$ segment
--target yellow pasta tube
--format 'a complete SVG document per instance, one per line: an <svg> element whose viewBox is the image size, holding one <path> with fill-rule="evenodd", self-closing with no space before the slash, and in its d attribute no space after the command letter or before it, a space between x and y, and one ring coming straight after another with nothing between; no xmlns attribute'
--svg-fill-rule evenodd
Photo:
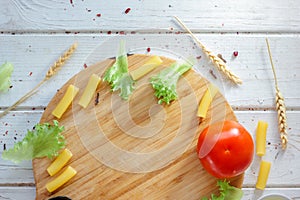
<svg viewBox="0 0 300 200"><path fill-rule="evenodd" d="M217 93L218 92L218 88L212 84L209 84L209 85L201 100L199 104L197 115L197 116L201 118L205 118L210 105L213 99Z"/></svg>
<svg viewBox="0 0 300 200"><path fill-rule="evenodd" d="M56 107L52 112L52 113L55 117L60 118L67 109L73 100L74 98L77 94L79 90L77 87L71 84L72 85L69 85L66 92L63 97L59 102Z"/></svg>
<svg viewBox="0 0 300 200"><path fill-rule="evenodd" d="M266 161L261 161L260 164L259 174L257 180L256 187L257 189L264 190L264 189L266 185L270 170L271 166L271 163Z"/></svg>
<svg viewBox="0 0 300 200"><path fill-rule="evenodd" d="M46 189L51 193L53 192L70 180L70 179L76 175L77 171L70 166L68 166L65 171L56 178L50 182L46 184Z"/></svg>
<svg viewBox="0 0 300 200"><path fill-rule="evenodd" d="M101 80L99 76L95 74L92 74L84 91L78 103L80 105L84 108L86 108L90 102Z"/></svg>
<svg viewBox="0 0 300 200"><path fill-rule="evenodd" d="M258 124L256 132L256 153L258 156L262 156L265 155L266 149L266 134L268 126L268 123L263 121L258 121Z"/></svg>
<svg viewBox="0 0 300 200"><path fill-rule="evenodd" d="M48 172L50 176L52 176L54 175L65 166L66 163L71 159L72 155L71 151L67 149L64 149L59 155L51 164L47 169Z"/></svg>
<svg viewBox="0 0 300 200"><path fill-rule="evenodd" d="M153 56L148 60L143 65L136 69L130 72L130 74L133 80L137 80L144 76L151 71L157 67L163 62L159 56Z"/></svg>

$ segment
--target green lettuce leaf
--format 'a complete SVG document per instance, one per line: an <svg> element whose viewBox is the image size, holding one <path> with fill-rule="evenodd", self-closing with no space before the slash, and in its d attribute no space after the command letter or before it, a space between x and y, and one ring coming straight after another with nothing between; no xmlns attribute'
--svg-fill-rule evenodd
<svg viewBox="0 0 300 200"><path fill-rule="evenodd" d="M161 104L163 103L170 104L170 102L177 99L178 97L176 89L178 80L182 74L183 74L192 68L192 64L187 62L183 63L175 62L169 67L164 69L157 74L152 77L151 78L150 82L152 86L155 91L154 95L158 98L158 103Z"/></svg>
<svg viewBox="0 0 300 200"><path fill-rule="evenodd" d="M243 196L243 191L240 189L230 185L229 182L220 180L218 180L217 184L219 187L219 192L220 192L219 196L212 194L210 199L213 200L241 200ZM204 200L208 200L207 196L201 199Z"/></svg>
<svg viewBox="0 0 300 200"><path fill-rule="evenodd" d="M18 163L24 160L30 160L34 158L48 157L51 158L58 155L59 150L65 147L65 140L64 136L60 134L64 129L64 126L59 126L58 122L54 120L52 126L48 123L38 124L35 126L34 130L28 132L22 141L16 143L13 148L3 151L2 158L6 160L10 160L16 163Z"/></svg>
<svg viewBox="0 0 300 200"><path fill-rule="evenodd" d="M11 83L10 78L14 68L12 64L8 62L4 63L4 64L0 66L0 92L6 92L9 88L11 85Z"/></svg>
<svg viewBox="0 0 300 200"><path fill-rule="evenodd" d="M112 91L115 91L120 90L120 95L124 100L128 100L129 97L132 93L134 89L134 81L128 72L128 65L127 54L126 54L124 41L123 42L122 40L119 48L119 52L115 62L105 73L103 79L103 80L108 82L110 84Z"/></svg>

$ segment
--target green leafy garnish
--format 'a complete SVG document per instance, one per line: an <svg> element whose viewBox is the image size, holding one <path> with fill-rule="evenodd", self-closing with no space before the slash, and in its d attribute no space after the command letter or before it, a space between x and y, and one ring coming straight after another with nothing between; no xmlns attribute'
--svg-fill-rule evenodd
<svg viewBox="0 0 300 200"><path fill-rule="evenodd" d="M121 41L118 55L114 64L106 71L104 75L103 80L108 82L110 84L112 91L115 91L120 90L120 96L125 100L127 100L132 93L134 89L134 81L128 72L128 65L127 54L126 54L124 41Z"/></svg>
<svg viewBox="0 0 300 200"><path fill-rule="evenodd" d="M34 158L48 157L51 158L58 155L59 150L65 147L65 140L64 136L60 134L64 129L64 126L59 126L58 122L54 120L52 125L48 124L50 123L37 124L33 130L28 132L22 141L16 143L13 148L3 151L2 156L3 159L10 160L16 163L18 163L24 160L30 160Z"/></svg>
<svg viewBox="0 0 300 200"><path fill-rule="evenodd" d="M172 101L177 99L178 97L176 89L177 85L177 82L180 76L192 68L192 64L188 63L185 63L181 64L177 62L175 62L169 67L165 69L164 69L159 73L151 78L150 82L152 86L155 91L155 96L159 99L158 103L161 104L164 102L168 104Z"/></svg>
<svg viewBox="0 0 300 200"><path fill-rule="evenodd" d="M5 62L4 64L0 66L0 92L4 92L8 90L11 85L11 83L10 78L14 68L12 64L8 62Z"/></svg>
<svg viewBox="0 0 300 200"><path fill-rule="evenodd" d="M220 194L219 196L212 194L210 199L213 200L238 200L242 199L243 193L244 192L240 189L233 186L229 185L229 182L220 180L218 180L217 185L219 186L219 190ZM201 199L203 200L207 200L210 198L205 197Z"/></svg>

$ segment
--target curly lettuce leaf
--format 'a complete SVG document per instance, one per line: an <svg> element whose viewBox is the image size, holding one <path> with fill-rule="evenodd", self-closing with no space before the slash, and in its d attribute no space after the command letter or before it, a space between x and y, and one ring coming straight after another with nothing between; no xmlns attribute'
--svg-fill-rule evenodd
<svg viewBox="0 0 300 200"><path fill-rule="evenodd" d="M156 75L151 78L150 82L152 86L155 91L154 95L159 99L157 103L162 104L164 101L166 104L170 104L170 102L177 99L178 97L176 89L178 80L182 74L183 74L192 68L192 64L188 63L181 63L175 62L169 67L164 69Z"/></svg>
<svg viewBox="0 0 300 200"><path fill-rule="evenodd" d="M120 90L120 96L125 100L127 100L132 93L134 89L134 81L128 72L128 64L127 55L125 51L125 46L124 41L121 41L120 47L119 48L119 52L115 62L105 73L103 79L103 80L108 82L110 84L112 91L115 91Z"/></svg>
<svg viewBox="0 0 300 200"><path fill-rule="evenodd" d="M7 62L4 63L4 64L0 66L0 92L6 92L9 88L11 85L11 83L10 78L12 73L14 69L13 65L11 63Z"/></svg>
<svg viewBox="0 0 300 200"><path fill-rule="evenodd" d="M230 185L226 180L222 181L223 180L218 180L217 184L219 187L219 192L220 192L219 196L212 194L210 199L213 200L241 200L243 196L243 191L240 189ZM208 200L207 196L201 199L204 200Z"/></svg>
<svg viewBox="0 0 300 200"><path fill-rule="evenodd" d="M47 157L51 158L58 155L58 151L65 147L65 139L61 132L63 132L64 128L63 126L59 126L58 122L54 120L52 126L48 123L38 124L35 126L34 130L28 132L22 141L16 143L13 148L3 151L2 158L6 160L10 160L16 163L18 163L24 160L30 160L36 158Z"/></svg>

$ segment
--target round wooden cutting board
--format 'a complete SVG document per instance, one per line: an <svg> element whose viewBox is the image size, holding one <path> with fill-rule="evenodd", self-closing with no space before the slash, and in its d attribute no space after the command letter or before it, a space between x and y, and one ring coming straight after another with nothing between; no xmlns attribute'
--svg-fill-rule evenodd
<svg viewBox="0 0 300 200"><path fill-rule="evenodd" d="M47 158L33 160L33 165L36 188L36 199L42 200L57 196L67 196L73 199L163 199L198 200L202 197L207 196L218 191L216 184L217 180L203 169L197 157L196 146L199 133L209 124L223 120L236 120L234 113L224 97L219 92L215 97L208 112L207 118L200 123L196 115L199 101L206 90L209 82L193 70L191 70L182 76L177 85L178 99L169 105L159 105L149 82L149 78L175 61L162 56L163 64L134 84L136 89L128 101L124 101L118 96L118 92L112 93L107 83L101 83L97 90L95 95L88 107L84 109L77 104L90 77L94 73L102 77L106 69L114 63L115 59L107 59L83 70L68 81L57 93L50 102L43 114L40 123L47 122L51 123L55 119L66 128L63 134L67 141L67 147L74 154L68 164L77 170L77 175L53 194L48 193L45 187L46 183L58 176L50 177L46 170L52 161ZM80 89L72 104L60 119L56 119L51 113L71 83ZM149 55L128 55L129 71L139 67L149 59ZM243 174L230 180L232 185L241 187L243 180ZM95 105L95 100L98 95L99 104Z"/></svg>

